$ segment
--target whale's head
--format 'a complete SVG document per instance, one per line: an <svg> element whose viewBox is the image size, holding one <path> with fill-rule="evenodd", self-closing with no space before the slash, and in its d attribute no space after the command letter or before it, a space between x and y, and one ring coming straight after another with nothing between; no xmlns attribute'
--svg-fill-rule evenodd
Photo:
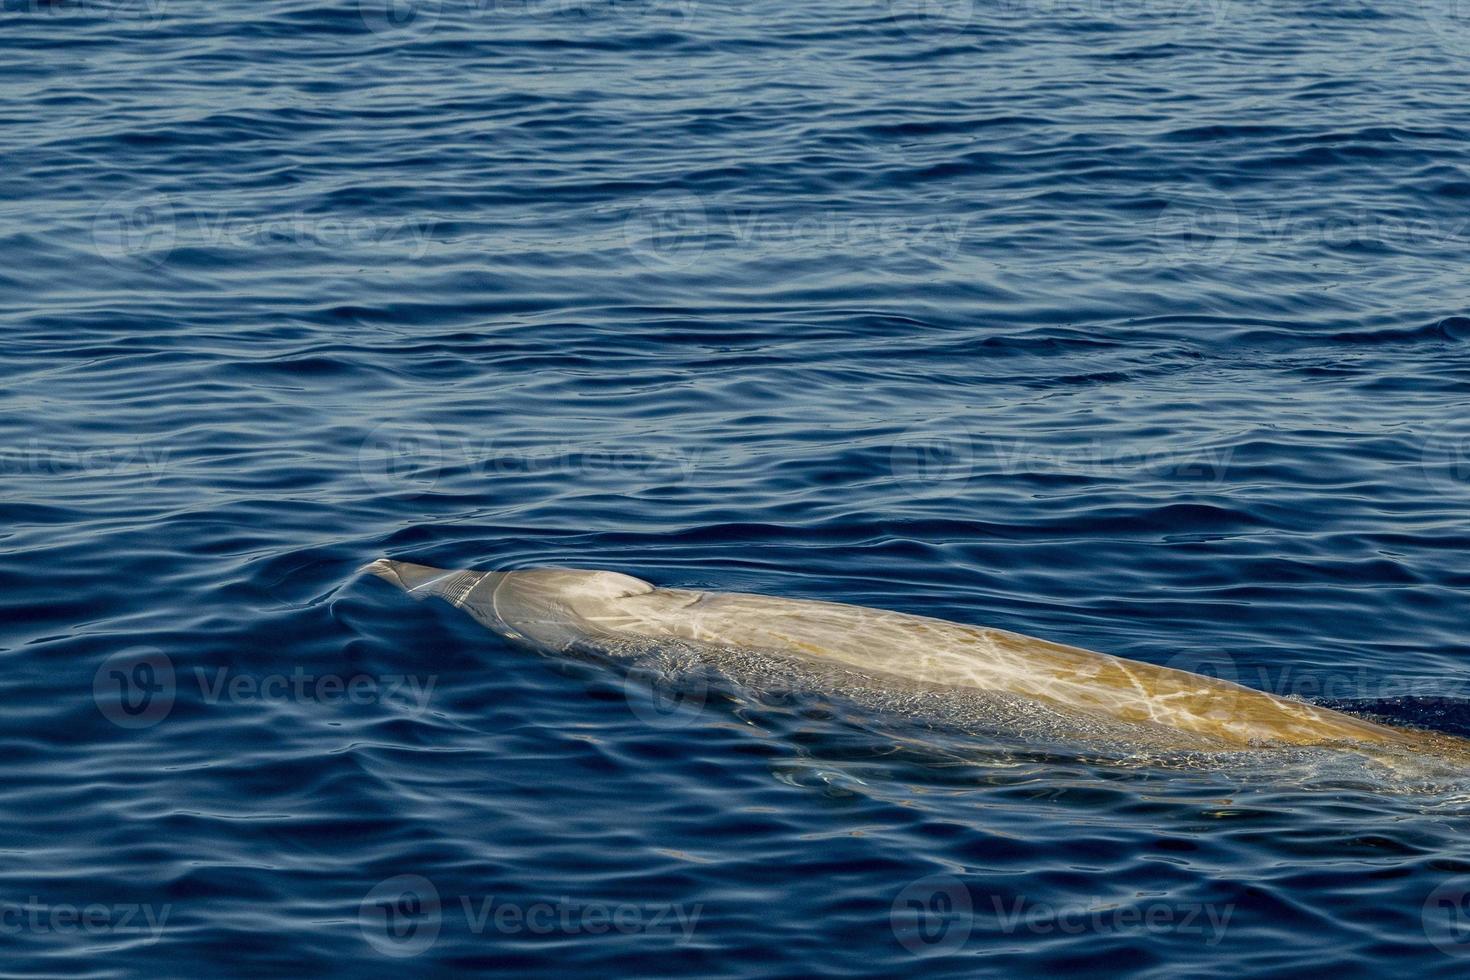
<svg viewBox="0 0 1470 980"><path fill-rule="evenodd" d="M500 572L444 569L380 558L361 569L398 585L415 598L438 597L467 612L487 628L513 640L525 642L542 649L563 650L596 631L594 621L613 613L617 600L654 591L655 586L634 577L610 571L550 567Z"/></svg>

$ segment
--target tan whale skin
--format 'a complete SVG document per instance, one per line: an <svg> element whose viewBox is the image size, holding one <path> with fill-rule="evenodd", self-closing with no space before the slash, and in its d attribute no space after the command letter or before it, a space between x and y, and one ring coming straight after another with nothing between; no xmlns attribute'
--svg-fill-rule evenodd
<svg viewBox="0 0 1470 980"><path fill-rule="evenodd" d="M998 629L831 602L665 588L617 572L548 568L503 572L442 569L381 558L362 569L397 584L416 598L441 597L501 636L550 653L588 646L613 651L656 647L660 643L689 643L713 649L750 649L898 685L999 692L1068 711L1185 736L1193 748L1205 743L1220 748L1349 744L1415 751L1428 735L1440 742L1462 740L1386 726L1330 709L1272 695L1220 679L1085 650Z"/></svg>

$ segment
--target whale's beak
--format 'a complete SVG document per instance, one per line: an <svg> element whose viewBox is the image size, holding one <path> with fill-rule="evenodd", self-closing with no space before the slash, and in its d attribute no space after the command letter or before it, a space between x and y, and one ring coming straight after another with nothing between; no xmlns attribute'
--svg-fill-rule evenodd
<svg viewBox="0 0 1470 980"><path fill-rule="evenodd" d="M455 571L412 563L380 558L361 567L358 573L370 573L399 586L407 592L418 597L428 594L434 594L431 583L457 573Z"/></svg>
<svg viewBox="0 0 1470 980"><path fill-rule="evenodd" d="M440 568L384 558L380 558L361 567L359 573L370 573L397 585L415 599L422 599L432 596L444 598L455 605L460 605L471 590L483 580L493 577L496 582L502 577L500 573L488 573Z"/></svg>

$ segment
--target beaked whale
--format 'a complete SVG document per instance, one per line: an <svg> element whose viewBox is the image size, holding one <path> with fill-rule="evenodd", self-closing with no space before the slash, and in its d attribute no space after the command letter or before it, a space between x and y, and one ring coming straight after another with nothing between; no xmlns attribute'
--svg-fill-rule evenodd
<svg viewBox="0 0 1470 980"><path fill-rule="evenodd" d="M451 570L380 558L361 569L398 585L415 598L440 597L509 640L548 653L585 652L623 659L670 647L708 657L716 668L760 657L766 664L789 663L800 672L857 688L995 695L1024 715L1033 710L1054 719L1071 719L1077 731L1133 732L1154 746L1194 752L1297 746L1334 746L1357 749L1375 758L1414 759L1426 753L1470 758L1470 742L1438 733L1396 728L1323 707L1280 697L1221 679L1094 652L998 629L831 602L665 588L620 573L555 567L510 571Z"/></svg>

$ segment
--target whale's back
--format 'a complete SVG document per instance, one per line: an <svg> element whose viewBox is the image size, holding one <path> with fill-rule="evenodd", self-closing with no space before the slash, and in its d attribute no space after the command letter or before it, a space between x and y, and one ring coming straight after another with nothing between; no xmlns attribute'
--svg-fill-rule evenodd
<svg viewBox="0 0 1470 980"><path fill-rule="evenodd" d="M835 665L914 686L1004 693L1133 725L1157 726L1195 734L1231 745L1295 744L1305 745L1344 741L1396 744L1403 740L1399 731L1332 710L1279 697L1216 678L1099 653L1002 630L853 605L755 595L660 589L610 603L610 612L595 624L612 634L662 640L690 640L719 647L780 651L816 664Z"/></svg>
<svg viewBox="0 0 1470 980"><path fill-rule="evenodd" d="M501 635L548 652L590 651L625 660L664 650L758 677L788 673L843 687L912 695L1005 696L1064 714L1156 733L1162 741L1175 732L1181 745L1255 746L1353 744L1403 748L1417 745L1414 734L1319 706L1279 697L1219 679L1098 653L1002 630L853 605L751 594L662 589L623 573L554 567L505 572L454 571L383 559L365 567L417 597L440 596Z"/></svg>

